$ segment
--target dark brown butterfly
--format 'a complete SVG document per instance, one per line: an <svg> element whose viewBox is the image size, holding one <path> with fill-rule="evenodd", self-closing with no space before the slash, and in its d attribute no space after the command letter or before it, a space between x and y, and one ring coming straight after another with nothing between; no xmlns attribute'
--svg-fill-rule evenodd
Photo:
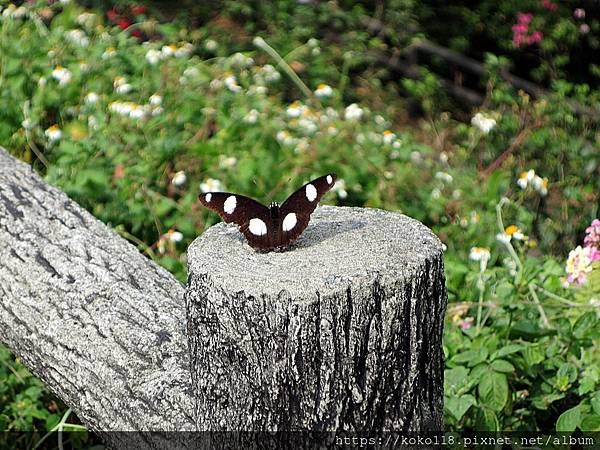
<svg viewBox="0 0 600 450"><path fill-rule="evenodd" d="M268 207L250 198L232 193L214 192L203 193L199 197L200 202L206 207L218 213L225 222L237 224L251 246L259 251L267 251L286 248L301 235L308 225L312 213L315 209L321 197L333 187L337 178L335 174L331 173L318 178L306 184L295 192L280 206L274 202Z"/></svg>

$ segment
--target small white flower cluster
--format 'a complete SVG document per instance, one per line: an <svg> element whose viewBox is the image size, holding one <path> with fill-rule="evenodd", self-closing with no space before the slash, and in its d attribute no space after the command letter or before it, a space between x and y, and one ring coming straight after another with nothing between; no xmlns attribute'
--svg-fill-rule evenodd
<svg viewBox="0 0 600 450"><path fill-rule="evenodd" d="M286 112L287 116L291 118L297 118L301 116L306 112L309 111L309 108L298 101L296 101L292 103L287 107Z"/></svg>
<svg viewBox="0 0 600 450"><path fill-rule="evenodd" d="M194 79L198 77L200 73L198 69L196 67L190 66L192 67L187 67L184 71L182 75L179 79L180 84L187 84Z"/></svg>
<svg viewBox="0 0 600 450"><path fill-rule="evenodd" d="M45 134L49 141L52 142L58 141L62 136L62 132L60 128L56 123L45 130Z"/></svg>
<svg viewBox="0 0 600 450"><path fill-rule="evenodd" d="M246 123L251 124L255 124L258 120L259 116L259 112L255 109L252 109L244 116L243 121Z"/></svg>
<svg viewBox="0 0 600 450"><path fill-rule="evenodd" d="M450 183L453 181L453 177L449 173L440 171L439 171L435 174L435 178L442 181L446 183Z"/></svg>
<svg viewBox="0 0 600 450"><path fill-rule="evenodd" d="M242 90L242 87L238 84L237 79L234 75L227 75L223 81L224 85L232 92L236 93Z"/></svg>
<svg viewBox="0 0 600 450"><path fill-rule="evenodd" d="M471 124L480 130L484 134L488 134L496 125L496 120L488 116L487 116L480 112L479 112L473 116L471 120Z"/></svg>
<svg viewBox="0 0 600 450"><path fill-rule="evenodd" d="M83 12L77 16L76 20L78 24L86 28L90 28L93 26L96 19L96 14L87 12Z"/></svg>
<svg viewBox="0 0 600 450"><path fill-rule="evenodd" d="M333 193L334 191L338 197L343 200L343 199L347 198L348 193L347 193L345 180L340 178L336 182L333 188L332 189Z"/></svg>
<svg viewBox="0 0 600 450"><path fill-rule="evenodd" d="M187 180L187 177L185 171L177 171L173 176L171 180L171 183L175 186L179 187L185 184Z"/></svg>
<svg viewBox="0 0 600 450"><path fill-rule="evenodd" d="M345 108L345 111L344 116L346 120L351 121L356 121L360 120L363 116L364 112L365 111L361 108L355 103L352 104Z"/></svg>
<svg viewBox="0 0 600 450"><path fill-rule="evenodd" d="M103 52L102 56L102 59L106 60L116 56L117 52L116 51L113 47L109 47Z"/></svg>
<svg viewBox="0 0 600 450"><path fill-rule="evenodd" d="M293 137L287 130L282 130L276 133L276 140L281 144L285 146L292 146L297 144L298 143L298 139Z"/></svg>
<svg viewBox="0 0 600 450"><path fill-rule="evenodd" d="M109 110L119 115L133 119L140 119L150 115L155 116L163 112L162 103L162 97L156 93L149 97L149 103L144 105L139 105L133 102L128 101L124 102L120 101L114 101L109 104ZM94 93L90 93L89 95Z"/></svg>
<svg viewBox="0 0 600 450"><path fill-rule="evenodd" d="M529 186L531 186L542 196L546 196L548 192L548 178L542 178L535 174L535 172L532 168L531 170L523 172L519 176L517 183L520 188L524 190Z"/></svg>
<svg viewBox="0 0 600 450"><path fill-rule="evenodd" d="M524 235L522 231L515 225L510 225L502 232L497 234L496 237L497 240L502 243L507 244L512 240L519 240L519 241L528 239L528 237Z"/></svg>
<svg viewBox="0 0 600 450"><path fill-rule="evenodd" d="M218 44L215 40L209 39L205 42L204 47L205 49L211 52L215 52L218 48Z"/></svg>
<svg viewBox="0 0 600 450"><path fill-rule="evenodd" d="M307 45L311 48L311 54L314 56L318 56L321 52L321 50L319 46L319 42L316 38L311 38L307 41Z"/></svg>
<svg viewBox="0 0 600 450"><path fill-rule="evenodd" d="M116 93L119 94L125 94L129 93L132 89L132 86L128 83L126 78L121 76L119 76L114 79L113 84Z"/></svg>
<svg viewBox="0 0 600 450"><path fill-rule="evenodd" d="M98 94L92 91L93 92L89 92L84 98L84 102L89 105L97 103L99 96Z"/></svg>
<svg viewBox="0 0 600 450"><path fill-rule="evenodd" d="M200 191L203 193L209 192L222 191L223 190L223 186L220 180L211 178L209 178L200 184Z"/></svg>
<svg viewBox="0 0 600 450"><path fill-rule="evenodd" d="M23 18L27 16L28 15L28 11L25 7L21 6L17 7L13 4L11 2L2 12L2 16L5 17L9 17L17 19Z"/></svg>
<svg viewBox="0 0 600 450"><path fill-rule="evenodd" d="M150 64L155 65L159 63L162 60L173 56L178 57L184 57L188 56L192 53L194 48L191 43L186 42L178 46L174 44L166 45L162 46L161 50L153 49L149 49L146 53L146 59Z"/></svg>
<svg viewBox="0 0 600 450"><path fill-rule="evenodd" d="M242 69L244 68L248 68L254 65L254 59L250 57L248 57L243 54L238 52L233 55L229 58L229 61L232 66L237 67Z"/></svg>
<svg viewBox="0 0 600 450"><path fill-rule="evenodd" d="M133 119L140 119L145 116L146 112L144 107L133 102L128 102L114 101L109 104L109 110L119 115Z"/></svg>
<svg viewBox="0 0 600 450"><path fill-rule="evenodd" d="M236 157L230 156L220 155L219 160L219 167L222 169L229 169L234 168L237 164L238 161Z"/></svg>
<svg viewBox="0 0 600 450"><path fill-rule="evenodd" d="M51 76L58 81L59 86L63 86L67 84L71 81L72 75L72 73L67 69L59 65L55 67L55 68L52 72Z"/></svg>
<svg viewBox="0 0 600 450"><path fill-rule="evenodd" d="M478 247L472 247L470 251L469 258L472 260L480 262L480 272L484 272L487 266L487 264L491 256L490 250L488 248Z"/></svg>
<svg viewBox="0 0 600 450"><path fill-rule="evenodd" d="M396 148L400 146L400 142L398 140L397 142L397 137L395 133L394 133L390 130L384 130L382 140L383 144L388 146L391 145Z"/></svg>
<svg viewBox="0 0 600 450"><path fill-rule="evenodd" d="M74 29L66 32L65 36L68 41L73 44L82 47L87 47L90 41L85 32L80 29Z"/></svg>
<svg viewBox="0 0 600 450"><path fill-rule="evenodd" d="M332 96L333 94L333 90L329 85L325 84L319 84L317 88L314 92L315 95L320 98L328 98Z"/></svg>

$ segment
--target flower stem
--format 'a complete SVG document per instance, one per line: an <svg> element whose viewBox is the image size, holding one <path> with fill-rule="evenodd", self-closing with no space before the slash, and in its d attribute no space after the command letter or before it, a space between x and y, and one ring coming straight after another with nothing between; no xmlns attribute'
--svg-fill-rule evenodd
<svg viewBox="0 0 600 450"><path fill-rule="evenodd" d="M274 59L281 68L291 79L296 85L304 94L307 98L312 98L314 97L312 92L283 58L261 37L256 36L253 41L254 45L264 51Z"/></svg>

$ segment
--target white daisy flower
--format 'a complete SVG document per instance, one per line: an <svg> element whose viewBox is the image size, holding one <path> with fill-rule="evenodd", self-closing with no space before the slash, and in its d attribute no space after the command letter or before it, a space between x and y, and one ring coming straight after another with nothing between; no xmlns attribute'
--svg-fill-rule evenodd
<svg viewBox="0 0 600 450"><path fill-rule="evenodd" d="M480 130L482 133L487 134L496 126L496 120L483 114L479 111L471 120L471 124Z"/></svg>
<svg viewBox="0 0 600 450"><path fill-rule="evenodd" d="M62 136L62 132L60 128L56 123L45 130L45 134L49 141L54 142L59 140Z"/></svg>
<svg viewBox="0 0 600 450"><path fill-rule="evenodd" d="M314 93L317 97L326 98L331 97L333 94L333 90L329 85L325 84L319 84L317 88L314 92Z"/></svg>
<svg viewBox="0 0 600 450"><path fill-rule="evenodd" d="M181 186L186 183L187 179L187 177L185 171L179 171L174 174L174 175L171 181L171 183L175 186Z"/></svg>
<svg viewBox="0 0 600 450"><path fill-rule="evenodd" d="M94 104L98 101L99 97L97 93L93 92L90 92L85 96L84 101L87 104Z"/></svg>
<svg viewBox="0 0 600 450"><path fill-rule="evenodd" d="M153 49L151 49L147 51L146 55L146 59L150 64L155 65L161 60L163 55L160 51Z"/></svg>
<svg viewBox="0 0 600 450"><path fill-rule="evenodd" d="M361 119L365 111L361 108L355 103L352 104L345 108L345 112L344 116L346 120L352 121Z"/></svg>
<svg viewBox="0 0 600 450"><path fill-rule="evenodd" d="M72 77L72 76L71 72L67 69L59 65L60 66L56 66L52 73L52 77L58 80L60 87L69 83Z"/></svg>

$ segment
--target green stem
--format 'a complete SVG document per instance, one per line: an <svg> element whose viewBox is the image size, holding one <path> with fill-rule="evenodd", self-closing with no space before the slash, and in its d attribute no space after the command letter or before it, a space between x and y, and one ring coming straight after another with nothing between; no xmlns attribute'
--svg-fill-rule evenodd
<svg viewBox="0 0 600 450"><path fill-rule="evenodd" d="M523 266L515 250L510 241L504 243L511 257L514 261L517 267L517 272L515 276L515 284L519 284L522 278ZM505 228L503 223L502 214L502 208L504 204L509 203L509 199L504 196L496 206L497 223L498 227L500 233L505 233Z"/></svg>
<svg viewBox="0 0 600 450"><path fill-rule="evenodd" d="M257 36L253 41L254 45L264 51L270 56L274 59L281 68L291 79L296 85L304 94L307 98L315 98L312 92L299 77L296 73L278 53L262 38Z"/></svg>
<svg viewBox="0 0 600 450"><path fill-rule="evenodd" d="M74 424L68 424L66 423L72 411L70 408L64 413L59 423L46 433L35 445L32 450L35 450L40 447L43 442L55 432L58 431L59 435L59 448L62 450L62 432L64 428L69 428L82 430L86 430L86 428L82 426Z"/></svg>
<svg viewBox="0 0 600 450"><path fill-rule="evenodd" d="M548 319L533 286L535 286L533 284L529 284L528 286L530 294L531 294L537 307L544 326L546 328L550 328L550 324Z"/></svg>
<svg viewBox="0 0 600 450"><path fill-rule="evenodd" d="M478 306L477 315L477 322L476 326L477 334L480 334L482 324L481 319L482 314L483 304L484 291L485 287L483 279L483 274L480 272L478 276L478 280L477 285L479 292Z"/></svg>
<svg viewBox="0 0 600 450"><path fill-rule="evenodd" d="M545 295L568 306L573 307L584 307L589 306L580 303L574 302L571 301L555 294L545 289L534 284L532 284L532 285L535 290L543 292Z"/></svg>

